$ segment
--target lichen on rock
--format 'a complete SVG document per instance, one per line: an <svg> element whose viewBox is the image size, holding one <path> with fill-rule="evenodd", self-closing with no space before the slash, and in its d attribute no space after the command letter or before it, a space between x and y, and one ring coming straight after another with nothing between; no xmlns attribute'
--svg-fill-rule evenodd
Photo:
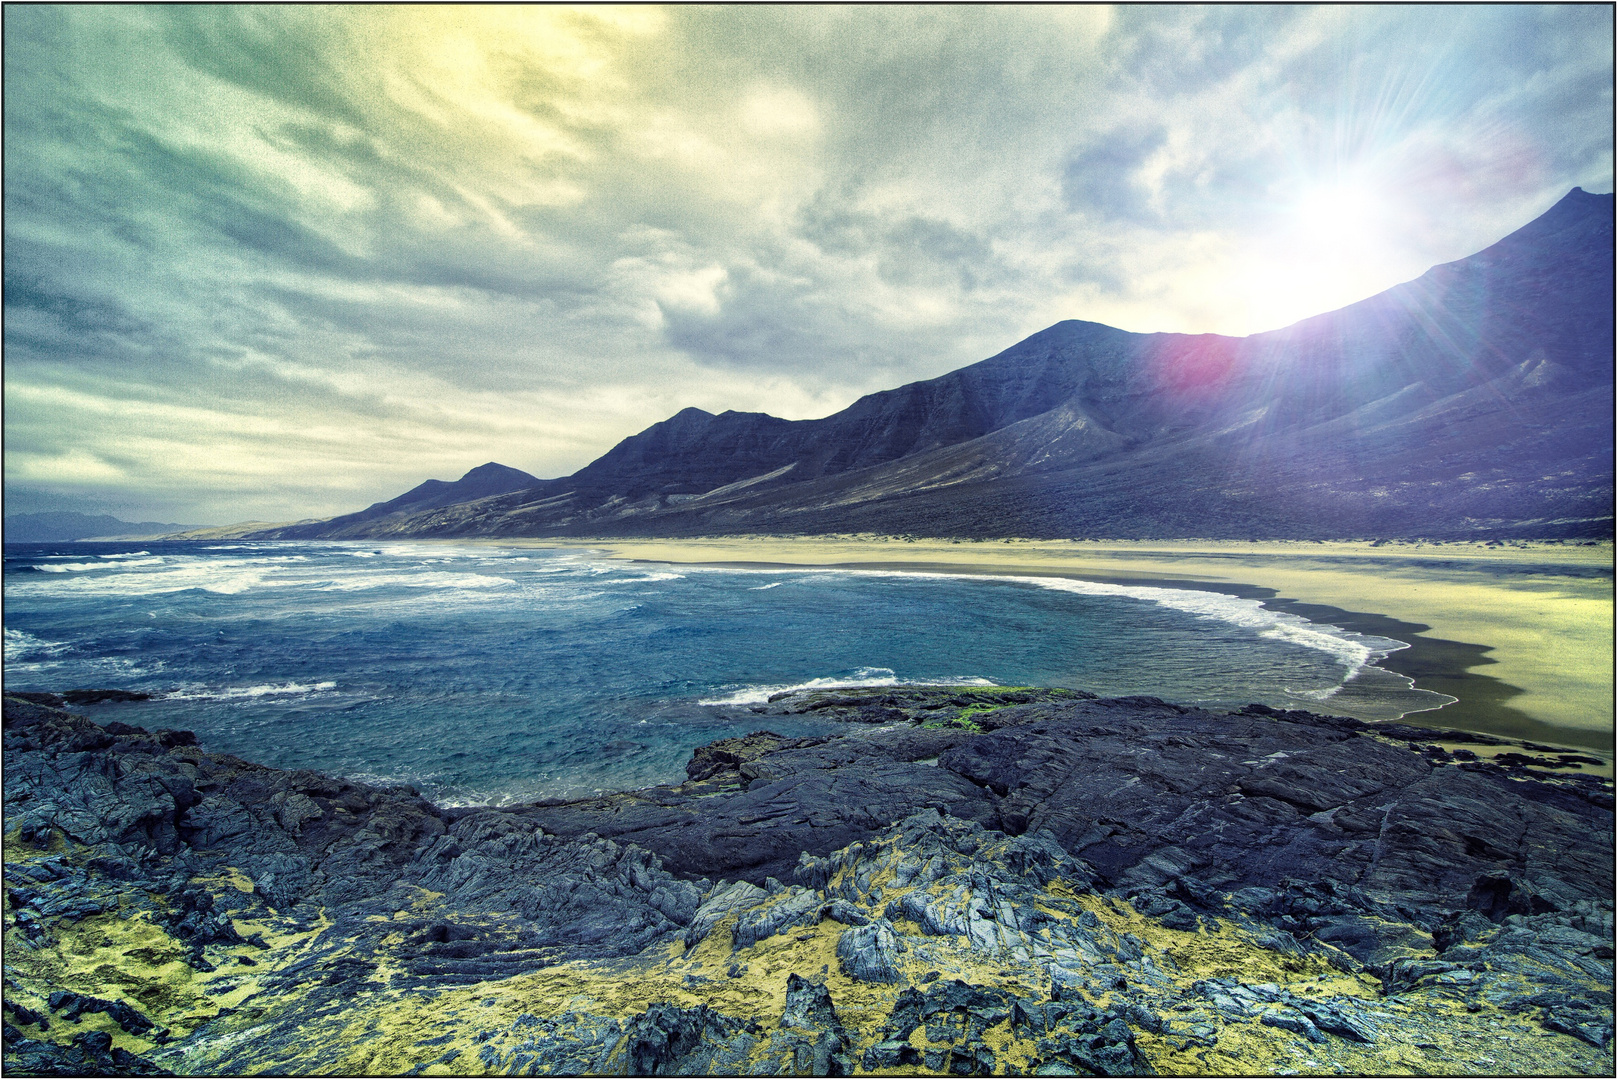
<svg viewBox="0 0 1618 1080"><path fill-rule="evenodd" d="M1347 720L1257 711L1222 718L1145 699L1105 700L1021 690L976 701L984 732L924 728L930 717L972 706L938 690L882 690L782 699L770 708L847 712L847 734L757 746L688 784L560 805L445 811L408 788L369 786L212 755L185 735L94 723L36 700L5 703L6 1069L13 1073L696 1074L915 1072L954 1074L1612 1072L1611 864L1589 849L1610 845L1612 812L1599 786L1425 754Z"/></svg>

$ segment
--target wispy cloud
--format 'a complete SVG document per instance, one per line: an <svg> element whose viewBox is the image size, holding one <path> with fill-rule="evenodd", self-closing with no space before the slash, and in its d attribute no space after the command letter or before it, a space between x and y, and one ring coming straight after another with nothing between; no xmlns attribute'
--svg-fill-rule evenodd
<svg viewBox="0 0 1618 1080"><path fill-rule="evenodd" d="M141 517L195 521L340 512L494 458L545 476L571 472L625 435L688 405L821 416L868 392L971 363L1060 318L1091 318L1132 329L1248 332L1342 304L1481 247L1542 210L1573 185L1611 189L1612 16L1601 7L636 8L229 7L14 7L5 40L6 485L135 507ZM1304 210L1312 193L1351 189L1371 202L1363 242L1322 245Z"/></svg>

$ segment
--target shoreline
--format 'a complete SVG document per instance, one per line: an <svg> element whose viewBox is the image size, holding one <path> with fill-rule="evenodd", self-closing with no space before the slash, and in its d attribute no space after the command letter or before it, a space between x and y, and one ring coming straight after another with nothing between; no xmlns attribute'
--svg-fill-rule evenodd
<svg viewBox="0 0 1618 1080"><path fill-rule="evenodd" d="M1377 667L1413 681L1415 687L1459 699L1441 708L1405 714L1404 720L1598 752L1610 758L1614 752L1612 546L1528 543L1496 548L1480 542L1424 543L988 541L962 542L896 539L736 537L685 540L539 539L473 540L490 546L586 549L622 561L717 567L912 571L970 576L1049 576L1109 583L1212 591L1259 601L1265 608L1410 645L1375 662Z"/></svg>
<svg viewBox="0 0 1618 1080"><path fill-rule="evenodd" d="M972 541L884 536L734 536L685 538L401 538L393 542L583 551L608 559L682 566L906 572L988 577L1052 577L1112 584L1209 591L1254 600L1265 608L1362 634L1391 638L1409 645L1374 662L1374 667L1411 682L1414 688L1458 699L1439 708L1410 711L1403 716L1496 736L1597 751L1611 759L1614 749L1613 543L1609 541L1062 541L1015 539Z"/></svg>

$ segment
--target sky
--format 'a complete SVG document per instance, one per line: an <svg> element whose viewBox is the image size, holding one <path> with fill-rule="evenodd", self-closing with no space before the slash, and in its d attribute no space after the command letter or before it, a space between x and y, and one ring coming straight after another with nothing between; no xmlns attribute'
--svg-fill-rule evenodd
<svg viewBox="0 0 1618 1080"><path fill-rule="evenodd" d="M195 525L342 514L492 460L548 478L572 473L625 437L686 407L827 416L866 394L972 364L1061 319L1088 319L1136 331L1251 333L1339 307L1481 249L1540 214L1573 187L1613 189L1613 8L1594 6L591 7L9 6L4 11L4 449L6 514L65 509Z"/></svg>

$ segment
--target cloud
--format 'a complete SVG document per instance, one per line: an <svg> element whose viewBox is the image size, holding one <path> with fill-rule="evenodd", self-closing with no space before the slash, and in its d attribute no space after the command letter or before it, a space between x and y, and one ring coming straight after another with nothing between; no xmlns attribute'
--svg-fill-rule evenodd
<svg viewBox="0 0 1618 1080"><path fill-rule="evenodd" d="M119 7L10 9L5 44L6 483L176 521L295 517L345 511L493 459L546 476L570 473L623 437L688 405L823 416L865 393L974 362L1061 318L1091 318L1135 329L1249 331L1351 300L1487 245L1574 186L1611 189L1611 12L1581 7L634 7ZM1346 274L1299 261L1291 208L1301 193L1350 182L1375 198L1381 237ZM1286 296L1260 286L1291 267Z"/></svg>
<svg viewBox="0 0 1618 1080"><path fill-rule="evenodd" d="M1141 175L1152 157L1165 147L1167 132L1160 127L1141 130L1122 130L1103 134L1069 160L1062 177L1062 188L1069 207L1077 212L1094 215L1102 219L1150 219L1154 216L1149 205L1150 193Z"/></svg>

